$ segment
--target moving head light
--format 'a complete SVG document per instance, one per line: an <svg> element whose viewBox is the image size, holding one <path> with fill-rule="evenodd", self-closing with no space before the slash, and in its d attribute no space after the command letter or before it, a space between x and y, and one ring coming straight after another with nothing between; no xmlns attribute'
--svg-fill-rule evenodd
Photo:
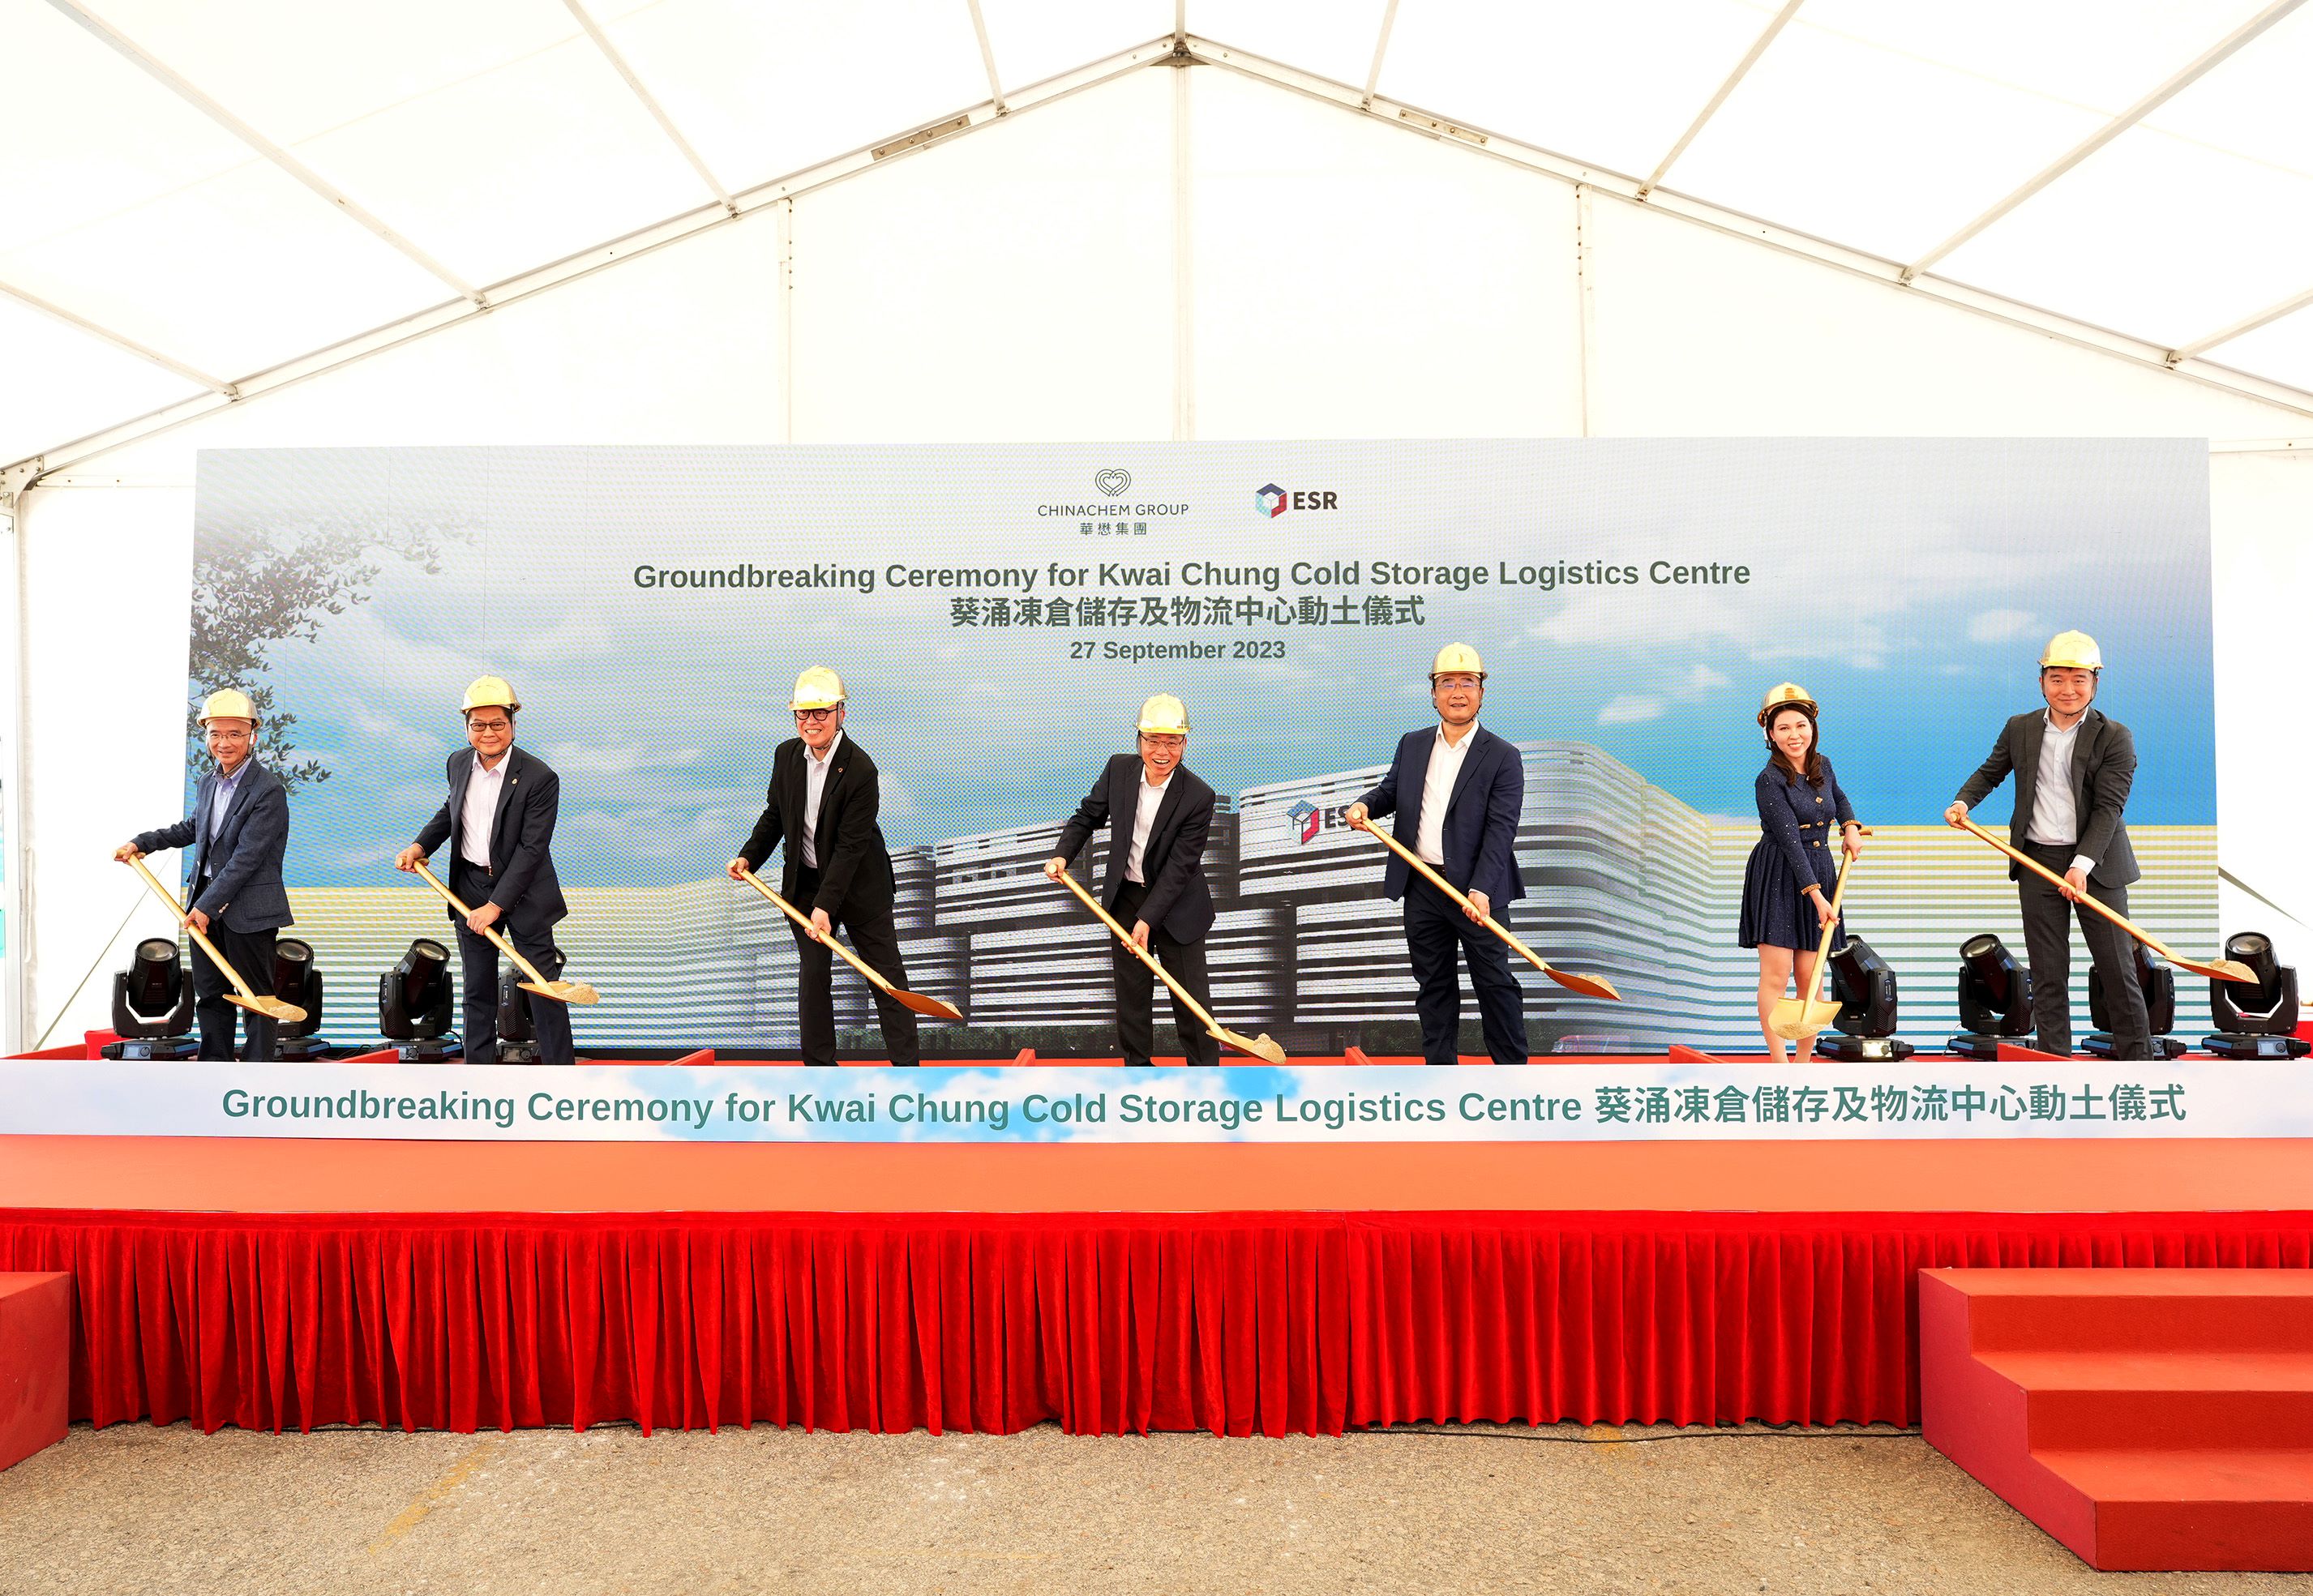
<svg viewBox="0 0 2313 1596"><path fill-rule="evenodd" d="M398 1050L400 1062L439 1063L462 1055L460 1039L450 1033L455 992L448 972L449 953L442 943L419 937L380 980L378 1001L380 1030L386 1039L401 1044Z"/></svg>
<svg viewBox="0 0 2313 1596"><path fill-rule="evenodd" d="M1820 1056L1845 1062L1887 1062L1911 1057L1914 1048L1896 1037L1898 987L1895 970L1860 938L1855 936L1830 954L1832 995L1842 1005L1834 1023L1840 1034L1819 1038L1816 1050Z"/></svg>
<svg viewBox="0 0 2313 1596"><path fill-rule="evenodd" d="M2033 1033L2032 975L2029 967L2017 962L1997 935L1981 933L1961 943L1957 997L1964 1031L1949 1039L1949 1049L1956 1055L1980 1059L1997 1059L2001 1039L2015 1041Z"/></svg>
<svg viewBox="0 0 2313 1596"><path fill-rule="evenodd" d="M111 1028L121 1039L103 1045L99 1051L107 1059L185 1059L198 1053L198 1043L189 1037L194 1013L194 989L183 969L179 945L173 939L148 938L136 944L129 968L114 973L110 1008Z"/></svg>
<svg viewBox="0 0 2313 1596"><path fill-rule="evenodd" d="M2175 969L2164 964L2156 965L2149 950L2134 943L2134 972L2147 1008L2153 1057L2165 1059L2179 1057L2188 1050L2181 1039L2165 1034L2174 1028L2176 1006ZM2102 968L2092 968L2090 978L2090 1017L2095 1030L2081 1042L2084 1052L2106 1060L2114 1057L2115 1047L2108 989Z"/></svg>
<svg viewBox="0 0 2313 1596"><path fill-rule="evenodd" d="M508 964L502 971L499 984L497 1014L497 1062L505 1065L537 1065L540 1057L527 995L519 985L525 978L519 969Z"/></svg>
<svg viewBox="0 0 2313 1596"><path fill-rule="evenodd" d="M344 1051L316 1037L322 1020L324 994L322 978L311 944L296 938L281 938L276 943L272 970L274 995L306 1011L304 1020L277 1024L276 1055L281 1061L308 1061L341 1056Z"/></svg>
<svg viewBox="0 0 2313 1596"><path fill-rule="evenodd" d="M2204 1037L2202 1044L2211 1054L2228 1058L2291 1058L2305 1057L2313 1046L2294 1036L2300 1015L2296 968L2280 965L2269 936L2245 931L2227 939L2224 956L2247 965L2257 978L2257 986L2211 979L2211 1013L2219 1032Z"/></svg>

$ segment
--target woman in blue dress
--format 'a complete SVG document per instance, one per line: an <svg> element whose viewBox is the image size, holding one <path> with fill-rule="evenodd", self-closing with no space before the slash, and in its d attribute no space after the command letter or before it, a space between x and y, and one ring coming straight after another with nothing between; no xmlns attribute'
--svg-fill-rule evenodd
<svg viewBox="0 0 2313 1596"><path fill-rule="evenodd" d="M1769 761L1754 784L1763 834L1746 864L1739 934L1740 945L1756 949L1759 961L1757 1011L1771 1060L1785 1062L1785 1043L1770 1027L1771 1013L1796 976L1798 996L1815 995L1816 951L1824 927L1835 917L1832 904L1842 848L1851 859L1860 856L1861 829L1829 762L1817 747L1817 705L1799 684L1784 682L1768 692L1757 717L1769 747ZM1802 1064L1812 1059L1813 1039L1800 1039L1798 1057Z"/></svg>

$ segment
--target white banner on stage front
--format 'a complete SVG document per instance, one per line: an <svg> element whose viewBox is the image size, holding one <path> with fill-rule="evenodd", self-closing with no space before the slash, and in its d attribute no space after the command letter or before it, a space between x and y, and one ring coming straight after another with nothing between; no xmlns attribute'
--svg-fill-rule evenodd
<svg viewBox="0 0 2313 1596"><path fill-rule="evenodd" d="M1140 1070L1077 1066L812 1069L797 1066L604 1065L562 1070L506 1065L0 1061L0 1134L425 1140L1053 1144L1720 1141L2110 1138L2146 1140L2313 1136L2313 1078L2300 1063L2038 1061L1979 1065L1942 1057L1863 1067L1753 1064L1558 1065L1463 1070L1344 1065Z"/></svg>

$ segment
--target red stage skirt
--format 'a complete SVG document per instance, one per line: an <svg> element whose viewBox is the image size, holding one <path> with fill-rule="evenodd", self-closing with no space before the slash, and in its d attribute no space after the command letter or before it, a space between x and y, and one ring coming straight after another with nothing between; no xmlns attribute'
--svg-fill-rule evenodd
<svg viewBox="0 0 2313 1596"><path fill-rule="evenodd" d="M770 1423L834 1429L1012 1432L1049 1419L1080 1434L1202 1429L1227 1434L1322 1434L1405 1421L1916 1423L1915 1272L1937 1266L2313 1267L2313 1213L2058 1215L1558 1214L282 1215L0 1210L0 1269L67 1269L77 1281L71 1412L101 1425L139 1417L269 1430L342 1423L454 1431L632 1420L647 1429Z"/></svg>

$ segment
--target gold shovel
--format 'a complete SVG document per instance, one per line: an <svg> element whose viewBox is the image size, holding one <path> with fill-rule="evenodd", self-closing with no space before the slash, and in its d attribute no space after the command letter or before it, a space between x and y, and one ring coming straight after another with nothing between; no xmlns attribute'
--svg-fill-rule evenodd
<svg viewBox="0 0 2313 1596"><path fill-rule="evenodd" d="M180 906L173 894L153 874L139 857L128 860L161 899L167 903L181 926L202 949L223 974L231 981L238 992L224 995L226 1002L278 1022L294 1023L306 1019L306 1011L278 997L257 995L198 927L192 925L189 913Z"/></svg>
<svg viewBox="0 0 2313 1596"><path fill-rule="evenodd" d="M1778 999L1770 1013L1769 1027L1785 1040L1798 1041L1811 1039L1836 1021L1842 1004L1807 995ZM1828 951L1839 924L1838 914L1852 855L1841 860L1831 904L1832 915L1824 925L1811 985L1819 993L1829 980Z"/></svg>
<svg viewBox="0 0 2313 1596"><path fill-rule="evenodd" d="M961 1022L963 1018L962 1013L944 1001L900 988L831 936L822 934L819 939L834 951L875 988L917 1013L936 1019ZM741 872L741 878L805 931L813 931L813 923L751 871Z"/></svg>
<svg viewBox="0 0 2313 1596"><path fill-rule="evenodd" d="M2098 912L2171 965L2203 978L2256 985L2258 978L2245 963L2222 958L2203 961L2182 958L2114 909L2090 895L2083 894L2076 901ZM1971 820L1963 819L1958 826L2062 890L2069 890L2063 877L2020 852Z"/></svg>
<svg viewBox="0 0 2313 1596"><path fill-rule="evenodd" d="M590 1005L600 1002L600 994L587 983L546 979L493 925L481 933L501 951L530 978L518 984L521 988L568 1004ZM463 917L472 913L421 861L416 864L415 871Z"/></svg>
<svg viewBox="0 0 2313 1596"><path fill-rule="evenodd" d="M1580 975L1554 969L1516 935L1489 915L1483 917L1482 924L1546 977L1564 987L1594 997L1621 1001L1619 991L1604 977ZM1393 851L1465 912L1473 908L1471 900L1413 853L1369 821L1353 823Z"/></svg>
<svg viewBox="0 0 2313 1596"><path fill-rule="evenodd" d="M1134 941L1130 934L1071 875L1064 871L1058 878L1205 1024L1209 1034L1234 1051L1253 1057L1276 1065L1288 1062L1282 1047L1265 1033L1253 1039L1219 1026L1215 1020L1146 949Z"/></svg>

